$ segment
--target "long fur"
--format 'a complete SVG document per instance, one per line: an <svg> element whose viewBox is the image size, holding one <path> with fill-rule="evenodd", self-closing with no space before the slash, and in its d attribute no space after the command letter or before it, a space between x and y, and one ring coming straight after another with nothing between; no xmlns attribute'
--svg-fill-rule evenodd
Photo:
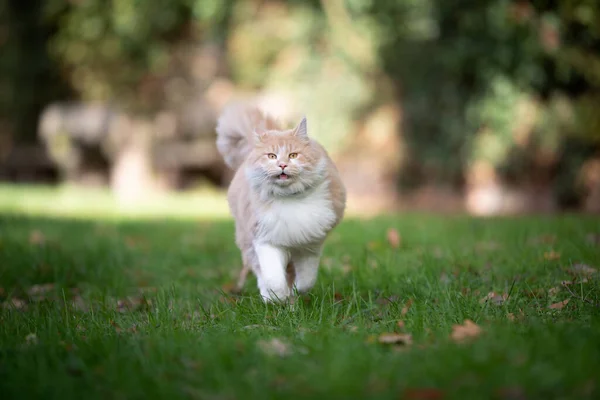
<svg viewBox="0 0 600 400"><path fill-rule="evenodd" d="M323 147L309 137L305 118L293 129L283 129L276 121L253 106L237 103L225 109L218 122L217 131L217 145L227 164L236 171L228 192L229 205L236 224L236 243L242 253L243 267L238 284L239 290L243 285L248 271L252 270L256 275L260 292L265 302L288 299L295 289L301 292L311 289L315 283L323 244L330 231L342 220L345 208L346 192L335 166Z"/></svg>

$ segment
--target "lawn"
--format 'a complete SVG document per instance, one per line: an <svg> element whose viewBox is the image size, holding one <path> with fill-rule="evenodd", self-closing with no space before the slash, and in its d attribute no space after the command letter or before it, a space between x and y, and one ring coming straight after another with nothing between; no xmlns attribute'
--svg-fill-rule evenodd
<svg viewBox="0 0 600 400"><path fill-rule="evenodd" d="M318 398L445 399L456 398L541 399L598 398L600 394L600 275L600 217L573 216L478 219L463 216L397 215L364 220L348 218L331 236L327 243L316 288L293 305L263 305L252 277L241 295L230 293L239 267L239 256L233 242L233 222L203 217L102 218L60 213L26 212L6 201L0 221L0 399L115 399L160 398L220 399ZM23 196L30 199L38 194L22 191Z"/></svg>

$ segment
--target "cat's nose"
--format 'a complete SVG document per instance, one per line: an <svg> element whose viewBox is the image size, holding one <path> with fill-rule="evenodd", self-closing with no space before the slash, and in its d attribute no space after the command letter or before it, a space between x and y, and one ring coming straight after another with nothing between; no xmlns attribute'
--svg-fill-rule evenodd
<svg viewBox="0 0 600 400"><path fill-rule="evenodd" d="M286 168L287 166L287 164L282 163L280 164L279 165L282 170Z"/></svg>

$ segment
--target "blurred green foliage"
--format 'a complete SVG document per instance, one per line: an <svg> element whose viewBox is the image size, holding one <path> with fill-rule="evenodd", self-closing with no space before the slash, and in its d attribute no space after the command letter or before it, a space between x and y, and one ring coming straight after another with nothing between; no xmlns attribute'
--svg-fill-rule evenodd
<svg viewBox="0 0 600 400"><path fill-rule="evenodd" d="M215 43L226 55L227 69L218 73L229 76L239 88L291 92L309 116L327 110L328 118L311 119L317 136L332 150L342 150L357 131L356 123L379 104L400 101L404 124L399 130L407 149L399 182L408 187L430 182L463 185L473 164L487 163L508 181L556 180L558 197L568 199L575 189L577 170L599 150L600 131L600 3L595 0L333 0L329 1L183 0L36 0L29 3L0 0L2 56L0 60L0 109L4 122L9 121L18 135L33 137L35 114L50 100L65 97L71 87L80 99L114 103L137 112L154 113L168 103L170 79L181 67L181 49L196 44Z"/></svg>

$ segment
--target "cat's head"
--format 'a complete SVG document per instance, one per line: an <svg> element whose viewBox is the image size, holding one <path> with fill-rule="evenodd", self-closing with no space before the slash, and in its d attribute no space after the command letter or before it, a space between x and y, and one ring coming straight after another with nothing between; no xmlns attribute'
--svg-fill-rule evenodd
<svg viewBox="0 0 600 400"><path fill-rule="evenodd" d="M248 177L255 187L270 194L281 196L285 196L303 192L321 182L324 176L325 164L324 154L316 143L309 138L307 130L307 121L305 117L294 129L286 130L256 130L253 135L254 140L252 151L248 159Z"/></svg>

